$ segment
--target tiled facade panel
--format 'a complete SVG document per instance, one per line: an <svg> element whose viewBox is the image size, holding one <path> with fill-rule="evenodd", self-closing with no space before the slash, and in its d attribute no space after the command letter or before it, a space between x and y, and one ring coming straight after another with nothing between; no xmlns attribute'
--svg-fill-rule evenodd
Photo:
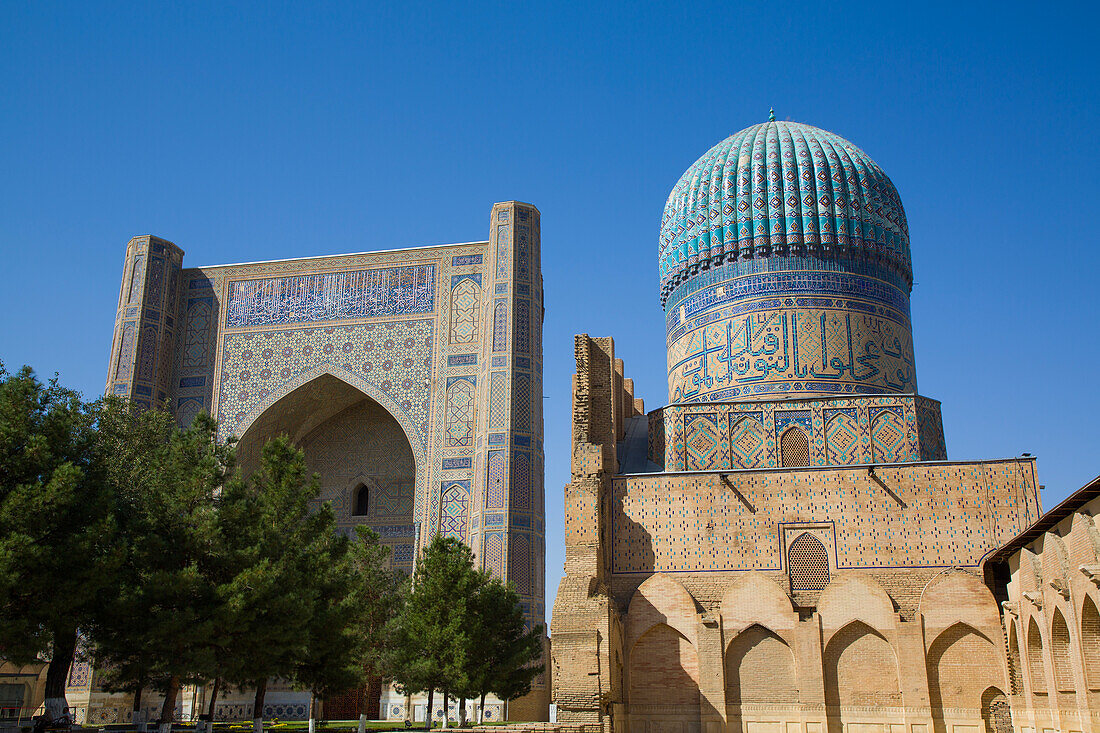
<svg viewBox="0 0 1100 733"><path fill-rule="evenodd" d="M779 440L788 428L794 424L807 435L810 466L826 466L947 460L938 402L915 395L794 399L770 401L674 404L649 413L650 459L668 471L712 470L783 467Z"/></svg>
<svg viewBox="0 0 1100 733"><path fill-rule="evenodd" d="M613 478L612 556L614 573L665 571L780 570L785 567L779 532L785 523L824 522L835 527L835 566L841 569L864 568L977 566L983 557L1039 516L1031 461L1009 460L948 465L920 464L875 467L873 475L865 468L776 471L740 471L718 474L632 476Z"/></svg>

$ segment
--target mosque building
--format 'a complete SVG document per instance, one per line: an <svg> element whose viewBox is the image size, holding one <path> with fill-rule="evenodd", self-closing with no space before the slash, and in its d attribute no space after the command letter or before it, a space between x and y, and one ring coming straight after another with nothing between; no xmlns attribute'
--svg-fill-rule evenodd
<svg viewBox="0 0 1100 733"><path fill-rule="evenodd" d="M719 142L687 169L670 193L661 223L658 262L667 343L668 405L646 414L610 338L575 337L572 480L565 492L566 563L551 622L553 691L558 720L639 733L973 733L1100 731L1099 533L1089 511L1068 509L1059 516L1077 541L1056 560L1034 560L1069 541L1046 539L1059 518L1042 525L1034 457L948 461L938 401L919 394L909 306L913 279L906 215L893 183L866 153L834 133L773 117ZM1046 678L1051 642L1058 637L1066 655L1060 678ZM1069 606L1059 628L1034 610L1044 599ZM1031 626L1003 622L1001 601ZM1064 577L1065 598L1043 586ZM1021 675L1021 654L1035 663ZM1089 578L1073 568L1089 564Z"/></svg>
<svg viewBox="0 0 1100 733"><path fill-rule="evenodd" d="M220 437L239 436L237 456L245 476L257 468L261 446L270 438L284 433L303 449L309 468L320 476L321 500L331 502L339 530L351 535L358 524L372 527L390 548L392 565L411 573L417 553L437 532L460 539L474 549L477 565L514 584L531 624L544 624L544 541L542 377L542 288L539 210L528 204L506 201L490 208L488 240L366 253L184 269L182 249L155 236L134 237L127 246L106 390L139 406L168 405L185 426L202 410L217 418ZM409 700L391 687L376 684L325 703L329 719L358 718L362 702L372 718L425 719L423 695ZM70 676L69 699L82 723L123 723L129 715L129 700L99 690L93 665L78 662ZM487 720L545 718L548 704L547 678L542 677L523 700L488 702ZM263 716L297 720L307 717L309 695L272 680ZM252 693L219 695L215 719L251 719ZM206 689L196 688L181 694L181 718L188 719L202 711Z"/></svg>

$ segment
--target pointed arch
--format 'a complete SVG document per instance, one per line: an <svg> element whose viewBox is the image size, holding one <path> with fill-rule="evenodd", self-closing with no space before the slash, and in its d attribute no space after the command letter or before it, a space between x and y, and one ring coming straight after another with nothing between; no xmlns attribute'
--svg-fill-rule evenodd
<svg viewBox="0 0 1100 733"><path fill-rule="evenodd" d="M842 628L829 640L824 653L826 705L840 708L841 719L845 714L843 708L874 706L897 707L901 702L896 655L891 644L881 633L861 621L853 621Z"/></svg>
<svg viewBox="0 0 1100 733"><path fill-rule="evenodd" d="M456 344L477 342L479 326L481 289L479 283L472 277L465 277L458 282L452 290L451 299L451 318L450 341Z"/></svg>
<svg viewBox="0 0 1100 733"><path fill-rule="evenodd" d="M1026 649L1028 676L1033 696L1042 695L1047 695L1047 687L1043 657L1043 646L1041 634L1036 620L1033 616L1029 621L1026 642Z"/></svg>
<svg viewBox="0 0 1100 733"><path fill-rule="evenodd" d="M1018 637L1018 630L1015 623L1009 621L1007 635L1009 686L1009 692L1014 695L1020 695L1024 692L1020 651Z"/></svg>
<svg viewBox="0 0 1100 733"><path fill-rule="evenodd" d="M631 706L643 705L647 708L659 707L681 712L686 715L698 715L699 697L699 659L694 645L679 631L665 624L655 624L630 647L628 662L628 699Z"/></svg>
<svg viewBox="0 0 1100 733"><path fill-rule="evenodd" d="M775 580L757 571L750 571L740 575L725 593L720 606L723 628L732 635L757 623L783 637L798 625L798 618L789 596Z"/></svg>
<svg viewBox="0 0 1100 733"><path fill-rule="evenodd" d="M943 719L945 709L958 708L977 709L981 704L983 694L991 680L1001 681L1003 674L996 647L992 641L977 629L965 623L959 622L944 630L930 645L926 657L930 699L934 718Z"/></svg>
<svg viewBox="0 0 1100 733"><path fill-rule="evenodd" d="M984 691L981 698L981 716L985 726L986 733L1013 733L1014 729L1012 724L1011 709L1006 696L1000 689L991 686Z"/></svg>
<svg viewBox="0 0 1100 733"><path fill-rule="evenodd" d="M1050 645L1053 668L1055 688L1057 692L1066 692L1070 693L1075 692L1072 668L1070 659L1071 649L1070 638L1068 626L1060 609L1055 609L1052 616L1050 635Z"/></svg>
<svg viewBox="0 0 1100 733"><path fill-rule="evenodd" d="M789 546L787 552L787 565L791 591L819 591L824 589L830 581L830 571L829 554L824 544L810 532L802 532Z"/></svg>
<svg viewBox="0 0 1100 733"><path fill-rule="evenodd" d="M725 656L727 703L736 705L760 703L798 703L799 694L794 655L787 642L774 632L759 624L754 624L737 635L730 643Z"/></svg>
<svg viewBox="0 0 1100 733"><path fill-rule="evenodd" d="M792 425L783 432L780 439L780 455L782 467L809 467L809 443L806 434L799 428Z"/></svg>
<svg viewBox="0 0 1100 733"><path fill-rule="evenodd" d="M1100 614L1096 604L1090 596L1086 595L1082 605L1080 639L1087 686L1089 690L1100 692Z"/></svg>

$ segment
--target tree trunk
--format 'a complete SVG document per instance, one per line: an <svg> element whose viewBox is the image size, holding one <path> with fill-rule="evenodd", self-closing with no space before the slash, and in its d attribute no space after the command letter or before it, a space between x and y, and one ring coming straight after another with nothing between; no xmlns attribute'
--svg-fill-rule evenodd
<svg viewBox="0 0 1100 733"><path fill-rule="evenodd" d="M142 695L145 684L143 681L137 683L134 693L132 708L132 722L139 733L143 733L146 729L145 716L142 707Z"/></svg>
<svg viewBox="0 0 1100 733"><path fill-rule="evenodd" d="M254 702L253 715L254 733L263 733L263 709L267 683L267 678L256 681L256 689Z"/></svg>
<svg viewBox="0 0 1100 733"><path fill-rule="evenodd" d="M480 703L478 711L478 724L482 724L484 721L484 712L486 693L485 691L482 691L480 698Z"/></svg>
<svg viewBox="0 0 1100 733"><path fill-rule="evenodd" d="M442 729L444 730L448 729L449 709L448 705L449 701L449 692L445 689L443 692L443 710Z"/></svg>
<svg viewBox="0 0 1100 733"><path fill-rule="evenodd" d="M317 696L315 690L311 690L311 693L309 707L309 714L308 733L315 733L316 729L316 712Z"/></svg>
<svg viewBox="0 0 1100 733"><path fill-rule="evenodd" d="M49 722L68 716L69 712L65 692L68 675L75 656L76 640L76 628L53 631L53 646L51 658L47 671L45 686L45 716Z"/></svg>
<svg viewBox="0 0 1100 733"><path fill-rule="evenodd" d="M360 712L357 730L357 733L365 733L366 729L366 722L368 718L366 708L370 704L371 698L370 691L372 687L370 678L369 677L366 686L367 694L360 697Z"/></svg>
<svg viewBox="0 0 1100 733"><path fill-rule="evenodd" d="M162 708L158 722L159 724L160 733L170 733L174 717L175 707L180 685L180 680L178 676L174 676L170 678Z"/></svg>
<svg viewBox="0 0 1100 733"><path fill-rule="evenodd" d="M212 729L212 724L215 718L216 703L222 682L221 678L215 678L208 707L208 720L211 724L211 731Z"/></svg>
<svg viewBox="0 0 1100 733"><path fill-rule="evenodd" d="M464 696L462 696L459 701L459 720L458 724L460 728L464 728L466 725L466 700Z"/></svg>
<svg viewBox="0 0 1100 733"><path fill-rule="evenodd" d="M432 710L434 695L434 688L429 688L427 699L426 722L426 727L430 730L432 726Z"/></svg>

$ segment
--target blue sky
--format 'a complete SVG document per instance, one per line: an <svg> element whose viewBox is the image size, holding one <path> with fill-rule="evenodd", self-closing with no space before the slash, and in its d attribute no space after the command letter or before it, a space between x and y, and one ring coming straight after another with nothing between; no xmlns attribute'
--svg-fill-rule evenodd
<svg viewBox="0 0 1100 733"><path fill-rule="evenodd" d="M1036 454L1047 509L1100 471L1097 315L1100 84L1096 60L1097 6L1014 4L584 3L434 4L6 3L0 5L0 249L7 284L0 292L0 357L10 369L25 362L93 396L103 388L125 243L134 234L153 233L180 244L190 266L485 239L491 203L517 198L542 210L545 331L548 609L562 565L562 488L568 477L572 334L611 335L649 410L666 402L663 327L656 271L657 233L664 200L682 171L714 143L769 113L832 130L865 149L893 179L907 210L914 264L913 319L920 392L942 402L949 457L960 459Z"/></svg>

